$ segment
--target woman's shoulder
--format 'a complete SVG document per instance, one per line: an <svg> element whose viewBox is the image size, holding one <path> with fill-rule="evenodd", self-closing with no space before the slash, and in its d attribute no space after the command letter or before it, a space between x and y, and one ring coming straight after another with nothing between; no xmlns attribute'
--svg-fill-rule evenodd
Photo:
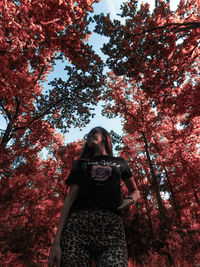
<svg viewBox="0 0 200 267"><path fill-rule="evenodd" d="M113 158L117 161L123 166L128 164L127 160L123 157L119 156Z"/></svg>
<svg viewBox="0 0 200 267"><path fill-rule="evenodd" d="M123 157L119 156L113 156L114 159L119 160L125 160Z"/></svg>

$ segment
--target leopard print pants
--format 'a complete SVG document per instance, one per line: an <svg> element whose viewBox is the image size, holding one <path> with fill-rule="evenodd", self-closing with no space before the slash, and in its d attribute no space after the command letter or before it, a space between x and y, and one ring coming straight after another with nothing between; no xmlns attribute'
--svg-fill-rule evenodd
<svg viewBox="0 0 200 267"><path fill-rule="evenodd" d="M121 217L113 212L105 209L93 208L92 209L76 211L72 213L68 219L62 234L61 243L62 256L61 257L61 267L91 267L91 261L95 262L96 267L128 267L127 250L123 222Z"/></svg>

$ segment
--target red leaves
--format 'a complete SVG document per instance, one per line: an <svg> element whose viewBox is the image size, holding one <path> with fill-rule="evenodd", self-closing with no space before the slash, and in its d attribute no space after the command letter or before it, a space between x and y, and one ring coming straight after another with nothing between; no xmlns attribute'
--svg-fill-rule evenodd
<svg viewBox="0 0 200 267"><path fill-rule="evenodd" d="M31 62L32 72L37 79L40 74L44 65L48 65L45 58L51 58L52 53L64 49L61 45L62 39L76 51L78 47L83 44L83 39L87 36L81 31L77 31L76 28L84 29L85 25L83 21L86 11L94 1L81 0L79 5L74 6L73 1L69 2L65 1L57 2L59 1L41 1L37 2L35 1L29 2L25 1L21 1L19 6L10 1L6 2L6 6L1 5L1 21L3 26L1 29L2 40L1 38L1 50L5 52L1 68L3 81L10 81L7 84L7 91L1 90L1 97L5 97L9 86L13 91L12 95L15 95L17 88L21 88L21 84L18 80L21 76L25 80L29 79L30 72L29 67ZM58 31L65 31L70 25L70 29L65 33L63 32L62 38L58 38ZM67 52L66 57L67 59L69 57L72 61L78 59L73 58L72 53ZM26 85L26 92L30 91L30 87L34 87L33 83ZM29 14L29 18L27 21L27 14ZM45 72L43 71L43 77L45 77ZM23 59L20 64L19 60ZM14 68L14 71L9 70ZM12 81L15 86L12 86ZM71 37L75 34L73 38Z"/></svg>
<svg viewBox="0 0 200 267"><path fill-rule="evenodd" d="M191 247L187 246L188 239L183 236L182 232L189 234L195 224L199 226L197 208L200 204L198 199L199 177L199 149L197 145L199 141L199 85L198 72L199 68L198 37L199 28L196 24L197 14L197 7L194 0L184 2L185 10L180 8L174 13L170 12L169 8L162 0L152 14L148 13L146 7L142 7L136 14L131 5L123 11L126 16L125 26L118 23L109 21L107 17L100 19L106 24L100 30L97 26L98 32L110 37L110 41L104 48L104 53L108 55L107 64L113 70L108 75L105 85L102 99L106 101L104 112L109 117L119 115L123 120L123 130L125 131L121 153L130 163L135 177L143 196L136 214L132 213L131 218L141 217L141 222L137 224L138 228L145 225L145 230L136 233L134 229L129 228L130 236L138 235L146 237L136 242L143 244L140 246L152 249L158 241L160 254L166 253L181 262L189 261L184 256L181 251L185 247L185 255L189 256L198 239L195 235ZM135 258L136 252L132 246L129 253ZM193 253L197 258L190 261L195 262L198 257L197 249ZM179 226L179 231L171 230L174 226ZM154 245L148 243L148 239L155 240ZM113 35L109 28L115 28ZM183 20L186 15L188 24ZM191 10L192 1L195 8ZM130 237L127 241L132 242Z"/></svg>
<svg viewBox="0 0 200 267"><path fill-rule="evenodd" d="M2 167L7 169L8 177L6 177L6 171L1 178L1 192L3 211L1 222L3 226L3 242L4 264L10 260L10 264L18 262L18 265L26 266L24 262L29 258L29 264L37 264L42 261L46 262L47 260L50 243L54 235L54 228L57 227L58 219L62 207L65 190L65 186L64 181L69 173L73 161L79 155L81 147L81 143L73 143L64 147L59 140L60 137L49 133L50 129L44 125L37 125L43 129L43 137L44 141L42 144L41 139L34 146L30 147L26 146L22 152L21 148L20 151L13 147L15 154L12 159L9 149L5 155L9 153L9 163L13 163L14 169L10 169L4 163ZM39 152L46 145L48 145L49 153L53 153L50 158L41 160L37 155L37 151ZM33 140L29 134L27 142Z"/></svg>
<svg viewBox="0 0 200 267"><path fill-rule="evenodd" d="M168 4L161 0L151 15L146 4L136 12L136 4L130 1L122 12L127 19L125 25L110 21L108 16L99 18L97 28L100 34L110 36L111 41L104 46L104 53L109 56L107 63L112 70L104 82L104 91L101 98L106 101L105 113L110 117L120 115L123 120L124 132L121 154L129 161L141 192L142 197L138 205L131 208L127 225L129 248L132 259L140 259L152 254L153 261L161 258L163 253L187 263L195 259L189 258L191 250L195 256L198 237L197 230L199 226L199 175L200 171L198 142L199 138L199 60L198 40L199 30L197 15L198 1L181 1L177 12L170 12ZM96 90L90 98L90 88L100 88L100 83L93 83L97 76L93 75L96 65L100 65L101 61L84 42L88 37L86 16L88 11L92 11L93 0L69 1L28 1L22 0L18 6L16 1L0 2L1 14L0 65L1 71L0 88L2 109L9 122L2 141L0 159L2 195L4 203L3 226L5 264L13 263L24 266L33 261L37 264L46 261L49 248L64 196L64 183L74 159L78 157L81 147L81 142L63 146L63 139L52 126L52 119L56 121L56 126L62 128L60 117L68 116L71 121L75 121L74 105L78 103L78 109L84 114L90 114L80 103L96 103L100 94ZM56 52L60 52L79 68L77 73L74 69L68 69L69 80L67 84L60 80L54 83L56 89L48 96L53 102L58 100L59 94L73 104L63 111L61 105L53 110L48 122L42 119L42 113L36 113L37 101L43 92L39 82L44 80L54 63ZM88 118L86 116L76 123L82 125ZM41 100L42 111L47 94ZM75 86L73 91L68 90L70 85ZM184 258L183 250L188 259ZM88 70L91 75L85 75Z"/></svg>
<svg viewBox="0 0 200 267"><path fill-rule="evenodd" d="M34 1L20 0L20 6L17 1L6 1L0 2L0 22L2 26L0 30L0 44L1 48L0 55L0 100L1 109L7 120L7 128L1 137L0 162L0 169L3 209L2 223L3 227L3 243L4 265L13 264L20 266L36 265L47 261L48 251L61 208L65 190L64 182L69 172L72 162L80 152L80 144L73 144L63 148L63 135L56 133L50 122L43 118L47 109L54 108L54 117L60 124L60 109L55 107L54 101L58 101L59 93L57 87L50 96L54 105L50 102L46 107L43 102L39 104L39 97L44 96L40 82L44 80L52 69L56 53L61 53L80 69L83 64L86 71L91 72L91 64L95 65L95 60L100 60L85 43L88 33L86 29L87 23L87 11L92 10L91 6L94 1L82 0L78 1L53 1ZM74 115L73 94L71 98L66 95L66 112L73 111L67 116ZM81 93L77 90L83 103L87 102L88 94L84 99ZM89 85L88 92L93 87ZM76 72L68 75L75 76ZM97 98L97 89L94 94ZM63 155L59 154L64 150ZM69 83L67 88L69 92ZM82 106L80 102L80 110Z"/></svg>

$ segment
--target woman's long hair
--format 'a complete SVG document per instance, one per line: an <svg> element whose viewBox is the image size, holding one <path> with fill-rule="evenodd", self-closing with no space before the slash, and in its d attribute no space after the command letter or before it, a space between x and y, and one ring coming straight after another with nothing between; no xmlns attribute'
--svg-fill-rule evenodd
<svg viewBox="0 0 200 267"><path fill-rule="evenodd" d="M105 145L105 149L108 155L113 156L112 144L112 140L110 135L107 130L102 127L98 126L99 127L94 127L91 131L95 129L99 129L101 131L102 135ZM94 155L94 150L90 147L88 146L87 141L84 146L80 156L79 159L85 158L83 159L89 159L93 157Z"/></svg>

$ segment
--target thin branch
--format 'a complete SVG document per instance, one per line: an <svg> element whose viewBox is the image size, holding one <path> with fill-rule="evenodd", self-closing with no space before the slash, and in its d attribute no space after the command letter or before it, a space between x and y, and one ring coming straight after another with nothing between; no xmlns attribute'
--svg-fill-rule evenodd
<svg viewBox="0 0 200 267"><path fill-rule="evenodd" d="M2 99L0 100L0 104L2 108L5 112L10 121L12 120L12 117L8 110L4 107Z"/></svg>
<svg viewBox="0 0 200 267"><path fill-rule="evenodd" d="M13 117L14 120L17 119L17 118L19 114L19 110L20 102L18 97L15 97L16 102L17 104L15 113Z"/></svg>
<svg viewBox="0 0 200 267"><path fill-rule="evenodd" d="M177 26L177 27L172 28L172 30L178 28L180 26L189 26L184 28L186 29L190 28L188 27L191 26L191 28L196 28L200 27L200 22L188 22L186 23L169 23L162 26L160 26L147 30L140 32L142 33L133 34L133 36L138 36L143 34L146 33L154 31L165 28L172 26L178 25Z"/></svg>
<svg viewBox="0 0 200 267"><path fill-rule="evenodd" d="M37 115L29 122L24 126L18 127L13 130L13 132L18 131L16 130L26 129L28 127L34 122L39 119L40 119L46 115L52 108L56 106L64 100L65 96L63 96L55 102L51 104L48 108L41 113Z"/></svg>

